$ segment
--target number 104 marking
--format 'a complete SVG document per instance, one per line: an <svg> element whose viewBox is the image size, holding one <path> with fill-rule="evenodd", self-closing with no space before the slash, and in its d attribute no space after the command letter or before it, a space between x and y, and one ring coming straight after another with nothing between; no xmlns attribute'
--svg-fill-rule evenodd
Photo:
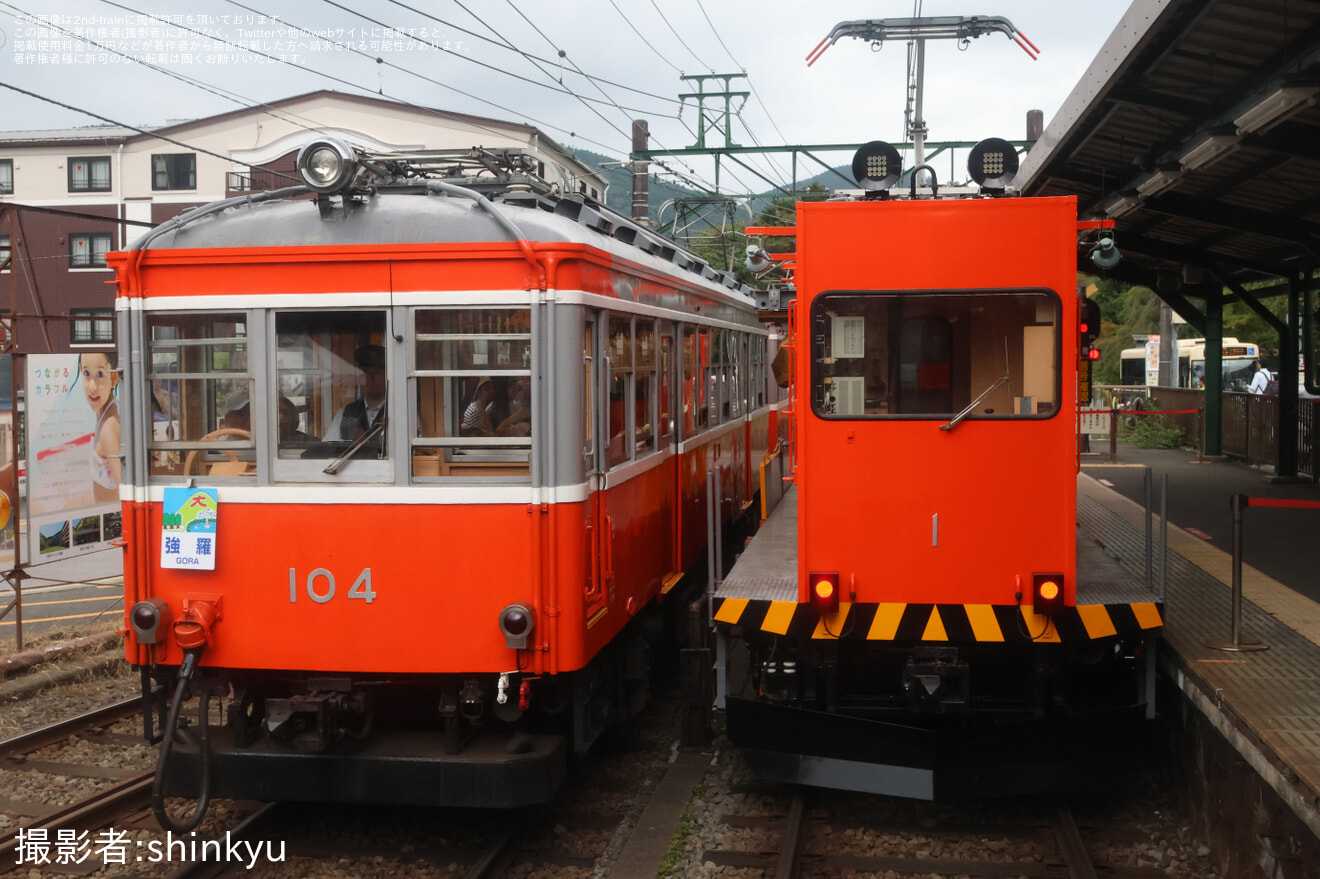
<svg viewBox="0 0 1320 879"><path fill-rule="evenodd" d="M336 593L336 580L334 574L325 568L318 568L311 571L306 577L304 585L307 596L315 603L323 604L332 600ZM369 604L377 597L372 587L371 569L369 567L362 570L347 593L347 599L363 599ZM289 595L291 603L296 603L298 595L298 575L295 568L289 568Z"/></svg>

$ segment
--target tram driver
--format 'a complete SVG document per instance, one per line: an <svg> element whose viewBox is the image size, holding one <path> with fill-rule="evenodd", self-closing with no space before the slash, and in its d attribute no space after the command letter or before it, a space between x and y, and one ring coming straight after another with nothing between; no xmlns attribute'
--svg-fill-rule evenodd
<svg viewBox="0 0 1320 879"><path fill-rule="evenodd" d="M373 344L359 346L354 355L354 361L360 373L360 396L340 409L335 415L323 440L352 442L385 420L388 383L386 367L386 354L384 346Z"/></svg>

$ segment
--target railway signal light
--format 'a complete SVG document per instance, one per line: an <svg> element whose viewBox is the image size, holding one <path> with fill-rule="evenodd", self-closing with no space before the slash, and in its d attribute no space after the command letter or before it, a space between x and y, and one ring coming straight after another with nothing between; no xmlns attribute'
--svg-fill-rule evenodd
<svg viewBox="0 0 1320 879"><path fill-rule="evenodd" d="M835 572L813 572L809 577L810 591L810 602L813 610L820 616L836 613L839 608L839 574Z"/></svg>
<svg viewBox="0 0 1320 879"><path fill-rule="evenodd" d="M1099 360L1099 352L1092 347L1100 336L1102 318L1099 304L1094 300L1083 297L1079 299L1079 340L1081 356L1086 359Z"/></svg>
<svg viewBox="0 0 1320 879"><path fill-rule="evenodd" d="M1032 599L1033 611L1037 614L1053 615L1063 610L1065 605L1064 579L1062 574L1056 573L1037 573L1033 575Z"/></svg>

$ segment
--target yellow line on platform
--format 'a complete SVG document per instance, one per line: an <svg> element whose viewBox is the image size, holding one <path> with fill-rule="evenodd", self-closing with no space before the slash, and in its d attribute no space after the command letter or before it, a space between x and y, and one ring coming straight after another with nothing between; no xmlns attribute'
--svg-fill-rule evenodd
<svg viewBox="0 0 1320 879"><path fill-rule="evenodd" d="M118 611L112 611L108 610L98 613L91 613L62 616L46 618L29 618L25 617L23 621L25 625L32 625L37 623L101 617L109 613L118 613ZM0 627L10 627L15 626L15 621L4 621L0 623Z"/></svg>

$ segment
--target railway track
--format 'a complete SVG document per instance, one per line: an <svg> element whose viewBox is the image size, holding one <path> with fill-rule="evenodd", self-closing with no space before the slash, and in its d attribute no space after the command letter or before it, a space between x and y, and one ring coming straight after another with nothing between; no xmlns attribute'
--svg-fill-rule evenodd
<svg viewBox="0 0 1320 879"><path fill-rule="evenodd" d="M1057 803L1047 817L1029 812L1009 823L982 821L973 814L942 818L938 829L925 820L915 825L899 818L902 809L891 813L895 820L863 823L845 817L847 810L839 807L853 799L833 791L793 792L786 814L728 815L725 822L732 831L747 831L745 838L760 843L754 848L704 849L701 860L721 868L756 869L772 879L808 879L813 876L871 874L899 877L949 876L1096 879L1101 872L1112 879L1152 879L1166 874L1159 868L1107 864L1097 865L1068 803ZM866 836L876 843L868 847L882 851L887 848L921 850L919 854L860 853L858 842Z"/></svg>
<svg viewBox="0 0 1320 879"><path fill-rule="evenodd" d="M149 798L153 771L97 765L96 761L33 759L43 750L78 740L115 747L143 745L140 738L106 731L108 726L134 716L140 708L140 699L126 699L0 742L0 775L35 773L59 777L91 779L106 783L90 794L64 805L0 798L4 810L28 818L19 825L26 834L36 830L53 840L58 829L94 829L105 826L145 806ZM0 837L0 875L18 868L18 830Z"/></svg>

